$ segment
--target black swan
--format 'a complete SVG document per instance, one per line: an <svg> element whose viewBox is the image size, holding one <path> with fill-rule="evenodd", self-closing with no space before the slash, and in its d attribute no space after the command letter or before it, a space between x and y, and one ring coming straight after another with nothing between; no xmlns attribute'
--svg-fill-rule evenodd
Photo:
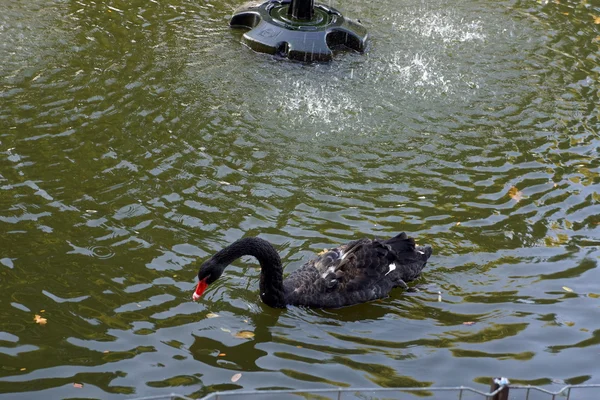
<svg viewBox="0 0 600 400"><path fill-rule="evenodd" d="M198 275L199 281L193 296L193 301L198 300L208 286L219 278L227 266L235 260L245 255L254 256L261 264L260 287L260 296L263 302L271 307L282 308L291 305L319 308L335 308L364 302L385 297L395 287L408 288L406 283L418 278L432 252L431 246L416 246L413 239L402 233L394 237L384 240L362 239L319 253L318 257L309 261L297 270L293 272L284 280L281 260L277 252L271 244L265 240L255 237L242 238L221 250L201 265Z"/></svg>

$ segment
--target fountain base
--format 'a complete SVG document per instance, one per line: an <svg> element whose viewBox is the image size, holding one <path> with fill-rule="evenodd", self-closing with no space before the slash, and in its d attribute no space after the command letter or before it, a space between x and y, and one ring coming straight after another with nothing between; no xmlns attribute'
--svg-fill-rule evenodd
<svg viewBox="0 0 600 400"><path fill-rule="evenodd" d="M253 2L247 3L235 11L230 21L230 26L250 29L242 36L242 42L255 51L265 53L277 55L301 62L330 61L333 57L333 49L344 47L360 52L365 51L368 34L366 30L359 22L347 19L336 9L320 4L315 4L313 14L310 19L297 19L288 14L291 0L271 0L266 2Z"/></svg>

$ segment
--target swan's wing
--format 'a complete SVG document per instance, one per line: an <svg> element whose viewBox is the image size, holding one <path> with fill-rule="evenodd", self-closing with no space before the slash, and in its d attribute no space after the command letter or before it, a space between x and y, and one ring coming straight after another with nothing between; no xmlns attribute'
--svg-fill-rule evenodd
<svg viewBox="0 0 600 400"><path fill-rule="evenodd" d="M410 281L418 277L430 253L425 253L415 246L414 240L403 233L395 237L385 240L375 240L363 239L320 253L318 257L310 261L290 275L284 282L285 289L292 304L301 304L320 307L339 306L385 297L394 286L402 285L404 281Z"/></svg>
<svg viewBox="0 0 600 400"><path fill-rule="evenodd" d="M363 290L381 285L381 281L388 281L394 286L416 279L419 275L431 253L416 246L413 239L402 233L390 239L384 240L373 240L365 239L350 243L337 249L341 257L333 262L320 266L324 261L316 262L315 266L319 271L321 278L326 281L325 286L331 289L347 292ZM328 266L326 270L322 270L324 266Z"/></svg>
<svg viewBox="0 0 600 400"><path fill-rule="evenodd" d="M344 261L350 255L363 243L372 242L367 239L364 239L356 241L331 249L326 249L322 252L318 254L317 258L311 260L307 263L317 270L318 274L321 278L325 278L339 269L340 265L343 265Z"/></svg>
<svg viewBox="0 0 600 400"><path fill-rule="evenodd" d="M284 281L284 291L296 302L298 298L316 297L324 293L330 292L336 288L339 282L335 278L335 274L341 264L350 252L359 242L368 241L366 238L361 241L352 242L332 249L326 249L319 253L317 257L309 261L301 267L290 274Z"/></svg>

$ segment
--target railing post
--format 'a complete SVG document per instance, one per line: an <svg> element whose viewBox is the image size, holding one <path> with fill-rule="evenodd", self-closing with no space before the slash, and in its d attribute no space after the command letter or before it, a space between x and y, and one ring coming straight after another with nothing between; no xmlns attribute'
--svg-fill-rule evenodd
<svg viewBox="0 0 600 400"><path fill-rule="evenodd" d="M504 386L502 390L494 395L490 400L509 400L509 393L508 380L505 378L494 378L491 384L490 393L492 393L499 389L502 386Z"/></svg>

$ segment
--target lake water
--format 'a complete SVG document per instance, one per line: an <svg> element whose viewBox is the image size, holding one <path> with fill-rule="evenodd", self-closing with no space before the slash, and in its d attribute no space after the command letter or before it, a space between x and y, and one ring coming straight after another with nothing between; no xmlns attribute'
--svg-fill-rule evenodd
<svg viewBox="0 0 600 400"><path fill-rule="evenodd" d="M228 28L228 18L241 1L132 1L0 0L0 267L0 397L8 399L102 398L120 399L172 393L198 397L220 390L286 388L470 386L487 391L491 376L506 376L514 383L533 384L556 390L566 384L600 383L600 156L600 6L592 1L334 1L329 4L362 21L371 36L366 54L339 53L331 64L303 65L253 53L238 42L242 32ZM403 231L435 247L416 294L396 289L388 299L336 310L270 309L258 299L258 266L251 257L236 261L198 303L190 301L199 264L210 255L240 237L258 235L275 244L289 273L323 249L359 237L387 237ZM34 322L35 314L46 319L46 325Z"/></svg>

